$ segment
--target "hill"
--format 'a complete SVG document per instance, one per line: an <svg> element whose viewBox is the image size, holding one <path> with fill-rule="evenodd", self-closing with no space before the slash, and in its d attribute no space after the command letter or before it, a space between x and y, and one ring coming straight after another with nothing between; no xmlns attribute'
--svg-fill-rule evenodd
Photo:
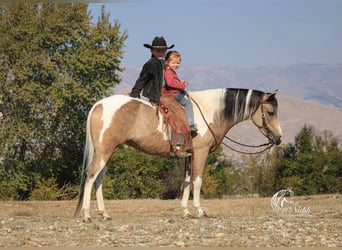
<svg viewBox="0 0 342 250"><path fill-rule="evenodd" d="M278 98L278 115L283 134L283 143L287 144L294 142L295 137L305 125L313 127L315 135L324 136L325 131L330 131L334 136L339 137L342 141L342 108L338 108L308 101L303 100L293 97L283 95L279 95ZM252 123L251 121L245 121L232 128L227 135L235 140L246 144L257 145L267 142L265 138ZM228 158L239 161L241 154L238 154L226 148L225 153ZM229 145L233 145L230 142Z"/></svg>
<svg viewBox="0 0 342 250"><path fill-rule="evenodd" d="M259 89L268 93L278 88L280 94L298 98L341 108L342 104L342 64L307 64L303 63L293 65L278 67L237 68L231 67L195 66L182 66L179 71L179 75L182 79L186 79L190 84L188 90L199 90L215 88L226 88L230 87ZM136 80L140 71L140 67L135 67L127 66L125 71L122 75L122 83L116 88L118 92L129 92L132 86Z"/></svg>
<svg viewBox="0 0 342 250"><path fill-rule="evenodd" d="M179 76L187 80L191 83L187 91L229 87L258 89L268 93L278 88L279 113L278 113L280 122L283 132L283 143L293 143L296 136L305 125L313 127L316 135L323 136L326 131L330 131L335 136L342 137L342 64L298 64L289 66L277 67L242 68L224 67L200 66L184 66L179 71ZM237 125L229 131L228 136L233 139L246 144L253 145L258 145L267 142L265 138L252 123L250 120ZM114 89L115 93L129 93L140 71L140 67L127 67L122 76L122 83ZM227 148L224 149L226 157L236 162L240 161L242 155ZM245 148L240 148L226 140L225 142L235 148L243 151L252 152Z"/></svg>
<svg viewBox="0 0 342 250"><path fill-rule="evenodd" d="M315 131L318 135L323 135L324 131L330 131L336 136L342 137L342 64L303 64L279 67L240 68L226 67L198 66L183 66L179 72L181 78L186 79L190 82L189 91L194 90L231 87L257 89L268 92L278 89L279 109L279 117L284 135L283 142L286 143L294 142L294 138L305 124L314 127ZM233 128L229 134L233 139L238 139L243 142L254 143L265 142L265 139L250 122L244 122ZM125 71L122 75L122 81L120 85L115 88L115 93L126 93L130 91L140 71L140 67L126 67Z"/></svg>

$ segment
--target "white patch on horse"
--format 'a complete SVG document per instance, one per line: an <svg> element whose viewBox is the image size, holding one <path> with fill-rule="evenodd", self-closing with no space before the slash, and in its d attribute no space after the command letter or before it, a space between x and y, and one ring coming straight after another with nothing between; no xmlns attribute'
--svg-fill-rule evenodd
<svg viewBox="0 0 342 250"><path fill-rule="evenodd" d="M197 176L195 180L194 179L193 184L194 192L198 195L194 195L194 206L197 208L201 207L200 206L200 190L202 182L202 178L201 176Z"/></svg>
<svg viewBox="0 0 342 250"><path fill-rule="evenodd" d="M280 124L278 124L278 128L277 128L280 134L282 135L283 134L282 131Z"/></svg>
<svg viewBox="0 0 342 250"><path fill-rule="evenodd" d="M163 118L160 112L157 114L159 115L158 120L159 118L159 123L157 128L157 132L158 131L163 134L163 137L165 141L168 141L169 139L168 132L167 134L167 129L163 121Z"/></svg>
<svg viewBox="0 0 342 250"><path fill-rule="evenodd" d="M100 169L102 169L106 166L106 162L102 160L101 159L100 165Z"/></svg>
<svg viewBox="0 0 342 250"><path fill-rule="evenodd" d="M198 133L202 136L208 131L208 127L204 121L202 115L202 113L206 120L209 124L214 122L215 116L219 112L224 108L224 104L225 102L224 98L226 89L213 89L204 91L189 92L190 97L192 97L198 104L201 108L201 113L196 105L193 101L194 117L195 122L198 128Z"/></svg>
<svg viewBox="0 0 342 250"><path fill-rule="evenodd" d="M233 119L234 123L237 122L239 115L239 109L238 111L239 106L238 103L239 99L239 95L240 91L237 91L236 97L235 98L234 111L234 115Z"/></svg>
<svg viewBox="0 0 342 250"><path fill-rule="evenodd" d="M245 105L244 116L243 118L245 119L249 118L250 113L250 109L249 106L253 90L249 89L247 94L246 97Z"/></svg>
<svg viewBox="0 0 342 250"><path fill-rule="evenodd" d="M125 104L132 100L132 98L128 98L127 96L122 95L117 95L115 96L111 96L106 98L99 101L98 104L103 104L103 112L102 116L103 126L101 131L99 139L102 143L103 135L106 130L110 125L113 117L118 109L119 109Z"/></svg>

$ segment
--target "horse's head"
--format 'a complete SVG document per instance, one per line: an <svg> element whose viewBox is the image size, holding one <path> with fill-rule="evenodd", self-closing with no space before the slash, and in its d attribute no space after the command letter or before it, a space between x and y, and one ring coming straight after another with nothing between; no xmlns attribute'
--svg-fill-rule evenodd
<svg viewBox="0 0 342 250"><path fill-rule="evenodd" d="M282 131L278 120L277 111L277 100L275 96L278 91L275 91L271 93L266 93L264 94L260 103L258 107L252 115L252 120L254 124L258 127L262 134L270 140L273 144L280 145L282 136Z"/></svg>

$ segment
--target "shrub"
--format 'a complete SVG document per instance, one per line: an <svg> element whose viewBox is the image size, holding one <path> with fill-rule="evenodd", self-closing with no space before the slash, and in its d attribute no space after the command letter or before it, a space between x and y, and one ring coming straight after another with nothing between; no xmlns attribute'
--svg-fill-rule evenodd
<svg viewBox="0 0 342 250"><path fill-rule="evenodd" d="M48 178L50 179L46 179L39 181L38 182L36 186L31 193L29 200L58 200L60 196L60 195L57 183L55 178Z"/></svg>

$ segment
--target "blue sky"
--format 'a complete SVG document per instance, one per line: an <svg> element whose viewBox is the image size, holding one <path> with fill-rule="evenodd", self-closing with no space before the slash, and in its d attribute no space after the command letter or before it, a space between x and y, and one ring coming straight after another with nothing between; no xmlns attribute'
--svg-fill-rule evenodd
<svg viewBox="0 0 342 250"><path fill-rule="evenodd" d="M88 4L96 23L102 5L105 5L105 10L110 13L110 21L119 20L122 31L127 31L128 35L124 50L123 66L141 66L150 56L150 50L143 47L144 43L151 43L155 36L164 36L169 44L175 44L174 48L182 54L182 65L203 65L244 67L277 66L290 65L298 63L342 63L342 0L175 0L171 1L153 0L127 0Z"/></svg>

